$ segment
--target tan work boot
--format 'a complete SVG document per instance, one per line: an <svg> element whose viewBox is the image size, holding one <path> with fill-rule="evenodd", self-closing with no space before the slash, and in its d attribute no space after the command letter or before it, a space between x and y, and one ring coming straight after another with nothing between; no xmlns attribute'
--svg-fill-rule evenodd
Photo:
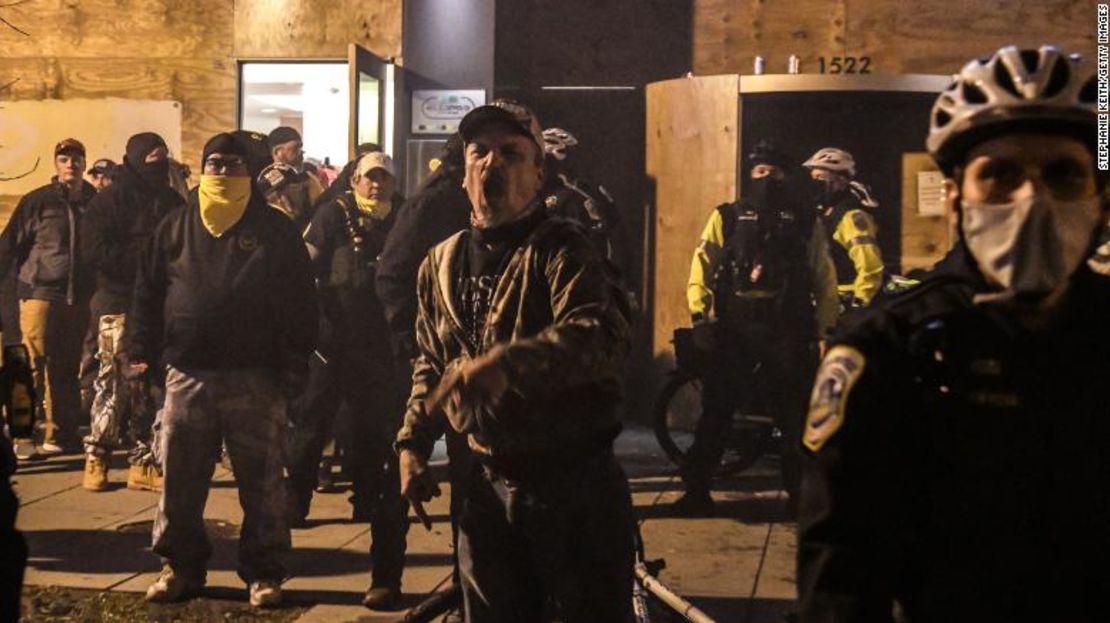
<svg viewBox="0 0 1110 623"><path fill-rule="evenodd" d="M131 465L129 469L127 484L127 488L133 490L161 491L163 484L163 478L160 470L155 465Z"/></svg>
<svg viewBox="0 0 1110 623"><path fill-rule="evenodd" d="M99 457L92 455L87 455L82 485L84 489L91 491L103 491L107 489L108 485L108 466L106 461Z"/></svg>

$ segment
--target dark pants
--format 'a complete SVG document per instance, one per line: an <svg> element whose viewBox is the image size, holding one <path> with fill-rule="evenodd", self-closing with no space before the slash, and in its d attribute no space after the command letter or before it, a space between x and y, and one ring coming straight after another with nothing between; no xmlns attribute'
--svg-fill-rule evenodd
<svg viewBox="0 0 1110 623"><path fill-rule="evenodd" d="M626 623L631 620L631 597L634 557L634 523L627 479L610 453L581 464L538 483L509 482L478 467L472 473L472 480L460 525L459 560L467 622L472 623L511 623L542 621L545 611L566 623Z"/></svg>
<svg viewBox="0 0 1110 623"><path fill-rule="evenodd" d="M305 392L296 401L291 422L287 491L293 497L296 511L306 516L318 478L318 466L339 408L345 403L351 422L350 467L353 483L353 502L356 508L369 510L371 521L372 586L399 586L403 570L408 524L406 516L407 508L401 497L397 458L390 445L398 428L403 408L403 386L394 373L392 356L369 349L348 348L330 353L327 365L316 355L311 359L309 384Z"/></svg>
<svg viewBox="0 0 1110 623"><path fill-rule="evenodd" d="M19 621L21 593L28 553L27 543L22 534L14 528L19 503L6 476L0 474L0 514L0 621ZM7 437L0 433L0 443L9 443Z"/></svg>
<svg viewBox="0 0 1110 623"><path fill-rule="evenodd" d="M733 414L746 397L761 391L769 415L775 419L784 436L782 464L784 487L795 501L800 490L800 438L816 364L816 354L805 339L798 339L764 324L749 323L741 327L722 327L717 336L717 350L712 363L703 378L703 412L695 431L695 439L684 461L682 476L689 492L706 493L711 489L713 476L718 467L729 440ZM754 378L751 371L759 364L762 377Z"/></svg>
<svg viewBox="0 0 1110 623"><path fill-rule="evenodd" d="M474 467L474 459L467 440L467 436L456 432L452 429L448 428L445 436L448 459L448 476L450 483L450 504L449 508L452 531L452 548L453 580L456 584L460 583L458 553L459 522L464 511L468 492L472 479L472 474Z"/></svg>

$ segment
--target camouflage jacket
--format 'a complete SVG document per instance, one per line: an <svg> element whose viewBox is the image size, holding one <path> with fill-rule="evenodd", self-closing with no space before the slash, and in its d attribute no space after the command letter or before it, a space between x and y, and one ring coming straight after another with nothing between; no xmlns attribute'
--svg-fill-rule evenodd
<svg viewBox="0 0 1110 623"><path fill-rule="evenodd" d="M424 402L446 372L470 358L476 358L499 344L505 347L502 362L511 387L497 405L483 404L473 407L479 431L469 435L469 445L486 463L508 469L540 463L554 465L608 449L619 428L616 409L619 402L621 374L629 349L629 310L623 290L609 276L602 258L581 226L563 218L544 218L511 254L496 284L481 344L473 344L463 327L459 306L459 267L466 257L469 231L462 231L431 249L419 271L416 334L419 352L414 368L412 389L397 445L427 457L448 423L443 414L428 415Z"/></svg>

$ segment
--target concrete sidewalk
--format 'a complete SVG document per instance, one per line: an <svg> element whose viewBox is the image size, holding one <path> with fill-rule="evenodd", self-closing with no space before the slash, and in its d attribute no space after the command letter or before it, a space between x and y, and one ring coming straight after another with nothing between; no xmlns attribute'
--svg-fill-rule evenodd
<svg viewBox="0 0 1110 623"><path fill-rule="evenodd" d="M783 522L785 506L772 465L760 465L742 476L723 483L714 497L721 503L717 518L692 519L673 517L668 507L682 492L673 467L662 456L648 430L632 428L618 439L617 452L630 478L648 559L665 558L667 566L659 578L720 622L774 623L791 607L794 596L795 525ZM57 586L113 591L143 592L159 571L158 559L149 551L151 522L158 498L156 493L129 491L123 485L127 474L121 457L109 477L116 486L107 492L91 493L80 488L84 457L73 455L22 465L15 479L22 505L18 525L31 544L26 583L31 586ZM299 621L339 623L346 621L399 621L404 613L373 613L358 604L369 582L368 525L351 523L347 494L316 494L307 529L293 531L294 548L287 565L293 577L284 585L288 603L312 606ZM242 516L232 475L218 466L205 512L215 555L210 562L207 595L246 600L245 588L235 572L236 538ZM451 551L446 495L427 507L434 525L430 534L417 523L410 528L404 586L407 607L449 582Z"/></svg>

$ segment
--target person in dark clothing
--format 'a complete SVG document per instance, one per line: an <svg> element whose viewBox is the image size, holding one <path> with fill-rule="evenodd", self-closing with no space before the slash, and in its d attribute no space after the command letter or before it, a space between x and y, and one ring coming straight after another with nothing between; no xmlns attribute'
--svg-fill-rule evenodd
<svg viewBox="0 0 1110 623"><path fill-rule="evenodd" d="M438 166L416 195L402 206L381 254L376 279L376 286L392 336L394 351L399 368L405 371L405 378L411 378L412 361L416 358L417 350L414 333L417 310L416 284L420 265L431 248L470 225L470 201L462 187L463 173L463 147L460 135L456 134L448 139ZM453 542L457 540L458 526L472 469L471 455L464 436L449 429L446 433L449 480L451 484L450 510ZM457 556L453 556L455 565L457 583Z"/></svg>
<svg viewBox="0 0 1110 623"><path fill-rule="evenodd" d="M500 103L476 108L461 121L460 132L466 145L464 183L472 206L470 227L432 249L419 270L416 336L419 349L404 424L397 436L403 494L418 504L428 500L439 490L426 465L434 442L448 426L466 436L475 462L460 523L459 564L467 622L539 621L549 604L560 621L621 622L630 621L634 525L627 481L612 454L612 443L619 431L620 374L628 353L630 312L624 294L580 224L546 215L539 192L544 180L542 139L528 112L518 105Z"/></svg>
<svg viewBox="0 0 1110 623"><path fill-rule="evenodd" d="M109 159L99 159L92 165L86 173L87 181L99 192L107 188L113 183L116 170L119 165Z"/></svg>
<svg viewBox="0 0 1110 623"><path fill-rule="evenodd" d="M627 266L627 245L624 239L619 212L612 197L603 186L591 182L577 172L571 162L571 154L578 145L578 140L566 130L559 128L549 128L543 131L545 152L546 182L543 192L545 207L550 214L574 220L586 227L591 238L604 256L623 271Z"/></svg>
<svg viewBox="0 0 1110 623"><path fill-rule="evenodd" d="M146 599L156 602L175 601L194 595L204 586L206 561L211 552L203 524L204 506L214 466L224 441L234 465L244 519L239 545L239 575L248 585L252 606L279 605L285 571L279 556L291 546L282 481L287 423L286 400L303 386L308 357L316 342L317 308L311 264L301 238L288 219L268 206L254 187L246 165L247 147L229 134L218 134L204 146L201 182L186 206L176 209L161 221L140 259L124 345L133 375L149 374L149 367L162 364L166 371L166 399L161 413L164 484L153 531L153 551L163 559L163 573L147 590Z"/></svg>
<svg viewBox="0 0 1110 623"><path fill-rule="evenodd" d="M396 217L392 200L396 180L391 158L380 152L371 152L360 157L350 181L350 191L321 206L303 236L314 262L327 329L310 364L310 383L294 409L287 483L295 521L302 521L308 512L321 456L341 403L347 407L351 425L350 451L355 519L371 521L372 582L362 603L371 609L392 609L400 596L407 526L404 504L399 494L396 459L390 445L404 402L404 385L395 365L384 313L374 289L374 275L379 255Z"/></svg>
<svg viewBox="0 0 1110 623"><path fill-rule="evenodd" d="M82 222L82 260L95 275L96 287L90 305L96 337L98 365L90 416L90 434L85 438L86 464L83 486L86 490L103 491L108 487L108 459L113 449L130 441L128 489L158 489L161 478L153 457L151 431L155 408L150 388L144 381L125 379L126 354L120 346L132 297L139 256L145 248L158 224L172 210L184 204L184 200L169 184L168 149L162 137L155 133L145 132L132 136L127 144L123 165L117 168L115 183L92 200Z"/></svg>
<svg viewBox="0 0 1110 623"><path fill-rule="evenodd" d="M367 153L382 151L379 145L372 143L363 143L358 146L356 157L350 161L341 169L336 178L328 187L324 189L314 203L317 208L325 204L333 201L339 196L347 192L350 187L350 181L359 158Z"/></svg>
<svg viewBox="0 0 1110 623"><path fill-rule="evenodd" d="M426 181L418 193L401 207L381 255L376 278L376 288L392 333L398 359L407 364L416 356L414 329L416 317L416 298L415 285L420 264L432 247L469 226L470 202L462 187L463 167L461 138L456 135L449 139L439 166Z"/></svg>
<svg viewBox="0 0 1110 623"><path fill-rule="evenodd" d="M266 199L269 205L283 214L293 222L298 231L303 232L310 222L315 212L315 208L312 204L303 201L309 174L297 172L291 165L275 163L266 167L257 178L258 189Z"/></svg>
<svg viewBox="0 0 1110 623"><path fill-rule="evenodd" d="M82 178L85 162L85 147L74 139L64 139L54 149L55 176L50 183L31 192L21 199L0 237L0 276L16 271L20 330L33 362L36 392L43 402L45 429L41 450L55 455L78 441L75 424L80 408L78 376L83 334L87 325L87 288L82 287L82 272L78 256L79 243L78 228L87 205L97 191ZM35 458L39 450L30 439L15 440L19 459Z"/></svg>
<svg viewBox="0 0 1110 623"><path fill-rule="evenodd" d="M796 439L805 415L806 399L819 356L817 347L836 323L838 307L836 276L820 221L791 196L790 159L767 141L759 141L748 156L749 176L740 200L718 206L711 214L692 258L687 294L695 344L708 361L702 384L702 408L693 443L685 456L681 471L687 492L675 505L678 511L693 515L712 512L711 485L732 430L733 415L744 396L761 396L768 413L788 438ZM783 448L782 467L784 487L790 496L790 507L796 506L800 487L799 454L794 443ZM756 377L754 370L763 369L762 377Z"/></svg>
<svg viewBox="0 0 1110 623"><path fill-rule="evenodd" d="M935 102L926 145L945 177L947 209L958 217L958 246L918 287L844 318L817 376L802 442L808 451L799 529L798 587L802 622L895 621L922 622L993 621L1093 622L1106 620L1105 595L1110 594L1110 509L1109 398L1101 389L1110 371L1110 278L1095 251L1107 221L1106 174L1096 171L1096 62L1049 47L1021 50L1011 46L967 64Z"/></svg>
<svg viewBox="0 0 1110 623"><path fill-rule="evenodd" d="M25 392L19 397L13 372L13 362L8 359L13 351L20 348L17 343L14 348L0 348L0 403L5 411L0 418L0 621L18 621L20 616L22 588L29 551L25 536L15 527L20 503L12 486L12 478L18 470L18 461L13 451L12 441L8 434L16 424L13 420L17 409L26 408L31 401ZM5 323L0 317L0 342L3 342Z"/></svg>

